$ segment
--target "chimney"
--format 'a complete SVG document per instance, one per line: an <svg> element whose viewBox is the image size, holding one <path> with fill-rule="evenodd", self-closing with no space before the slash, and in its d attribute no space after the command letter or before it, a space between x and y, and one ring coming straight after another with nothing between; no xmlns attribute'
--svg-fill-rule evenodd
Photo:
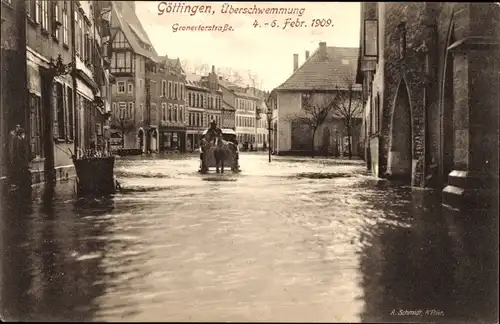
<svg viewBox="0 0 500 324"><path fill-rule="evenodd" d="M293 72L295 72L298 68L298 54L293 54Z"/></svg>
<svg viewBox="0 0 500 324"><path fill-rule="evenodd" d="M309 51L305 51L305 59L307 60L309 58L310 52Z"/></svg>
<svg viewBox="0 0 500 324"><path fill-rule="evenodd" d="M325 59L327 57L326 46L326 42L320 42L319 45L319 53L318 51L320 58Z"/></svg>

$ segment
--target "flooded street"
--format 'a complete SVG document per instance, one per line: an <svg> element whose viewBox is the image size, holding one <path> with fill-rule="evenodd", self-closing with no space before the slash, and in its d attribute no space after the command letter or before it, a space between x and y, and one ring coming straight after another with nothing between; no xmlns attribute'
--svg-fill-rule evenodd
<svg viewBox="0 0 500 324"><path fill-rule="evenodd" d="M452 322L472 320L476 323L490 322L498 315L496 297L497 254L488 247L497 245L489 223L480 220L467 225L456 224L455 217L445 217L431 192L392 185L369 176L362 162L299 158L275 158L270 165L265 154L241 153L242 174L198 174L198 157L156 158L141 157L117 160L116 174L124 191L111 198L96 200L76 200L72 181L58 183L55 189L35 188L32 197L10 198L10 204L2 212L2 311L5 318L25 320L116 321L241 321L350 322L380 321L397 322ZM477 236L484 245L467 243ZM416 312L403 315L404 310Z"/></svg>

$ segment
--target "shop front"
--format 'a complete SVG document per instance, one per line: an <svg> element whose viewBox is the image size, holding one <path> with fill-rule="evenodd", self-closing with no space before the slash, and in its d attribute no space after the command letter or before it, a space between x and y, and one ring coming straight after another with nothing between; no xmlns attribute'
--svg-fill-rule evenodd
<svg viewBox="0 0 500 324"><path fill-rule="evenodd" d="M189 130L187 131L186 140L186 149L191 152L195 151L196 150L200 147L200 141L202 132L201 128L200 130Z"/></svg>
<svg viewBox="0 0 500 324"><path fill-rule="evenodd" d="M165 152L174 151L178 151L183 154L186 150L186 132L185 128L166 128L160 130L160 151Z"/></svg>

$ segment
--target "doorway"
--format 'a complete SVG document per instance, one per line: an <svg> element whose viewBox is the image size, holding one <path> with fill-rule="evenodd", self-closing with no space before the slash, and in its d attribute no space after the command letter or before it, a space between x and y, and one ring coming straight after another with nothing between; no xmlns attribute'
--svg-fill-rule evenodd
<svg viewBox="0 0 500 324"><path fill-rule="evenodd" d="M397 180L401 181L407 184L411 184L412 168L412 134L411 111L409 97L405 81L402 81L397 92L393 112L391 128L390 147L388 158L388 172L391 178Z"/></svg>

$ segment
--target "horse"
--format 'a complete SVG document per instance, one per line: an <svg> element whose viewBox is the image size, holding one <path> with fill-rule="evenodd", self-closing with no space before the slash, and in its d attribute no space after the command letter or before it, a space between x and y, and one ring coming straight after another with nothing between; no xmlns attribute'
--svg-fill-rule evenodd
<svg viewBox="0 0 500 324"><path fill-rule="evenodd" d="M208 171L208 166L207 164L213 156L217 173L224 173L224 164L228 157L232 157L233 161L232 160L231 171L238 171L237 160L237 148L235 144L229 141L224 140L222 136L218 135L206 134L209 135L202 139L201 144L201 156L202 164L200 170L203 173Z"/></svg>
<svg viewBox="0 0 500 324"><path fill-rule="evenodd" d="M219 165L221 168L221 173L224 173L224 162L226 158L226 154L227 144L219 135L215 139L215 143L213 152L215 161L216 163L216 172L219 173Z"/></svg>

